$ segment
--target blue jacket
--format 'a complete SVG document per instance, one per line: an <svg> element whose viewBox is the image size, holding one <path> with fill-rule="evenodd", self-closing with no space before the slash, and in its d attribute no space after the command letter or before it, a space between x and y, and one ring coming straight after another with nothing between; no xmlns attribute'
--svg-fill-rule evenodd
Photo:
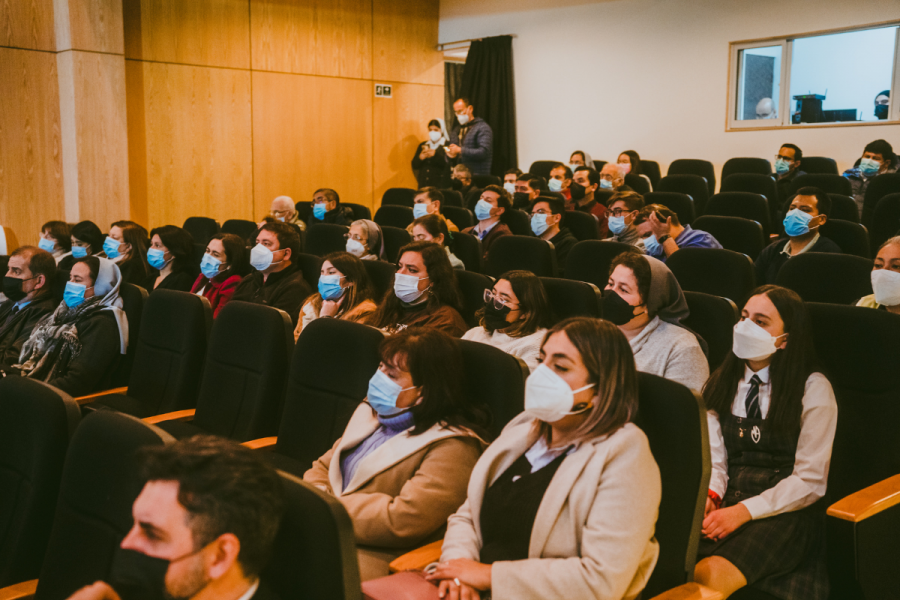
<svg viewBox="0 0 900 600"><path fill-rule="evenodd" d="M468 126L468 131L461 145L459 133L462 127L450 132L450 142L461 147L461 153L456 159L468 167L473 175L491 175L493 144L493 133L491 127L482 118L474 118Z"/></svg>

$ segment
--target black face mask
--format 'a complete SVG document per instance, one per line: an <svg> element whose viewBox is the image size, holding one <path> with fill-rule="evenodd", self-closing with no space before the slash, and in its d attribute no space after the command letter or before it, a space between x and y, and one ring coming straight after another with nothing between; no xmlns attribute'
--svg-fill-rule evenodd
<svg viewBox="0 0 900 600"><path fill-rule="evenodd" d="M494 306L493 301L488 301L484 307L484 319L486 327L494 331L504 329L510 325L506 320L511 311L510 307L505 305L500 309L498 309Z"/></svg>
<svg viewBox="0 0 900 600"><path fill-rule="evenodd" d="M632 306L617 293L613 290L604 290L602 298L602 317L607 320L618 326L626 324L636 316L634 312L635 308L641 306Z"/></svg>
<svg viewBox="0 0 900 600"><path fill-rule="evenodd" d="M517 207L528 206L530 202L530 198L528 193L524 192L514 192L514 205Z"/></svg>
<svg viewBox="0 0 900 600"><path fill-rule="evenodd" d="M882 120L886 120L888 115L888 105L876 105L874 113L877 119Z"/></svg>
<svg viewBox="0 0 900 600"><path fill-rule="evenodd" d="M452 178L451 181L451 187L453 190L460 191L463 187L462 181L456 178Z"/></svg>
<svg viewBox="0 0 900 600"><path fill-rule="evenodd" d="M19 279L7 276L4 277L2 287L4 295L12 301L17 302L25 297L28 293L23 290L23 284L28 279Z"/></svg>
<svg viewBox="0 0 900 600"><path fill-rule="evenodd" d="M569 188L572 200L577 201L581 200L585 197L586 193L586 188L573 180Z"/></svg>
<svg viewBox="0 0 900 600"><path fill-rule="evenodd" d="M115 554L109 576L109 584L119 595L122 600L174 600L172 596L167 592L165 579L170 564L198 554L194 552L173 560L152 557L136 551L119 548ZM200 590L196 590L186 597L195 596Z"/></svg>

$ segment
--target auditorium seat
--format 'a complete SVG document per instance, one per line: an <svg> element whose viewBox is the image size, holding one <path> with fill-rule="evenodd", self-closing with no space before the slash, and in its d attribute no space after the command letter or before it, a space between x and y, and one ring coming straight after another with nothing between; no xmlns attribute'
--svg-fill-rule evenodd
<svg viewBox="0 0 900 600"><path fill-rule="evenodd" d="M300 201L295 203L295 208L298 213L298 218L304 222L307 222L313 211L311 201Z"/></svg>
<svg viewBox="0 0 900 600"><path fill-rule="evenodd" d="M441 205L442 210L447 207L455 207L464 208L464 200L460 191L451 189L439 189L444 198Z"/></svg>
<svg viewBox="0 0 900 600"><path fill-rule="evenodd" d="M488 344L467 340L458 340L463 360L463 376L464 396L471 405L484 408L489 412L490 418L488 429L491 439L496 438L507 424L524 410L524 386L529 370L522 360Z"/></svg>
<svg viewBox="0 0 900 600"><path fill-rule="evenodd" d="M368 207L360 204L352 203L346 203L342 202L341 205L350 208L353 212L353 220L372 220L372 216L371 209Z"/></svg>
<svg viewBox="0 0 900 600"><path fill-rule="evenodd" d="M860 216L859 209L855 201L852 197L840 194L828 193L832 203L831 211L829 217L830 219L839 219L856 223L860 223Z"/></svg>
<svg viewBox="0 0 900 600"><path fill-rule="evenodd" d="M321 268L324 261L322 256L304 253L299 253L294 261L299 266L303 274L304 279L312 290L317 290L318 282L321 272Z"/></svg>
<svg viewBox="0 0 900 600"><path fill-rule="evenodd" d="M566 211L563 216L561 226L566 227L578 241L591 240L595 240L599 239L598 221L592 214L575 210L577 211Z"/></svg>
<svg viewBox="0 0 900 600"><path fill-rule="evenodd" d="M820 234L835 242L841 249L843 253L869 259L871 256L869 234L865 227L859 223L837 219L828 219L820 228Z"/></svg>
<svg viewBox="0 0 900 600"><path fill-rule="evenodd" d="M576 243L570 251L567 260L565 272L566 279L588 282L596 286L600 289L604 289L609 280L609 271L612 260L622 252L639 252L633 245L610 241L589 240Z"/></svg>
<svg viewBox="0 0 900 600"><path fill-rule="evenodd" d="M762 226L756 221L740 217L730 216L705 215L697 219L694 223L693 228L709 233L726 249L745 254L753 260L757 258L759 254L767 244L767 240L763 232Z"/></svg>
<svg viewBox="0 0 900 600"><path fill-rule="evenodd" d="M807 174L795 178L789 189L789 195L795 195L799 189L806 187L815 187L827 193L834 193L852 197L852 188L848 179L836 174Z"/></svg>
<svg viewBox="0 0 900 600"><path fill-rule="evenodd" d="M232 234L236 235L243 240L247 240L255 236L258 230L257 223L248 220L236 219L231 219L224 222L221 229L221 233Z"/></svg>
<svg viewBox="0 0 900 600"><path fill-rule="evenodd" d="M396 272L396 264L378 260L367 260L362 262L366 270L375 292L375 303L379 304L384 295L392 289L393 280Z"/></svg>
<svg viewBox="0 0 900 600"><path fill-rule="evenodd" d="M474 314L484 306L484 290L489 290L493 288L494 282L493 278L483 274L467 271L455 270L455 274L457 283L460 293L462 305L460 313L467 324L470 328L478 325L478 322Z"/></svg>
<svg viewBox="0 0 900 600"><path fill-rule="evenodd" d="M186 219L182 227L191 234L194 243L206 245L211 238L220 231L219 225L214 219L206 217L194 216Z"/></svg>
<svg viewBox="0 0 900 600"><path fill-rule="evenodd" d="M712 215L740 217L758 222L763 228L764 236L768 237L772 230L770 219L770 209L766 197L761 195L747 192L723 192L710 197L704 215Z"/></svg>
<svg viewBox="0 0 900 600"><path fill-rule="evenodd" d="M698 159L678 159L670 163L666 176L679 175L696 175L705 179L707 184L708 192L710 196L715 193L716 185L716 179L714 166L710 161Z"/></svg>
<svg viewBox="0 0 900 600"><path fill-rule="evenodd" d="M692 225L697 216L694 200L690 195L678 192L668 192L656 191L644 195L644 199L645 205L652 204L661 204L676 213L682 225Z"/></svg>
<svg viewBox="0 0 900 600"><path fill-rule="evenodd" d="M510 270L526 270L543 277L556 277L558 272L555 249L551 243L536 237L514 236L498 237L491 247L486 266L486 273L495 278Z"/></svg>
<svg viewBox="0 0 900 600"><path fill-rule="evenodd" d="M853 304L862 297L872 294L870 275L873 261L856 256L842 254L807 252L793 257L784 264L777 276L776 284L793 290L807 302L823 302L839 304Z"/></svg>
<svg viewBox="0 0 900 600"><path fill-rule="evenodd" d="M128 342L126 354L118 356L118 361L108 383L113 387L120 387L128 385L131 369L134 359L135 351L140 334L144 307L149 295L145 288L127 283L121 283L119 290L119 296L123 303L122 309L125 313L128 324Z"/></svg>
<svg viewBox="0 0 900 600"><path fill-rule="evenodd" d="M553 166L560 163L560 161L550 160L540 160L532 163L529 169L528 173L542 177L547 181L550 177L550 171L552 170Z"/></svg>
<svg viewBox="0 0 900 600"><path fill-rule="evenodd" d="M517 236L533 236L530 221L530 216L525 212L521 210L512 208L507 208L502 218L502 222L506 223L513 234Z"/></svg>
<svg viewBox="0 0 900 600"><path fill-rule="evenodd" d="M723 189L720 191L726 191L724 188L724 182L730 175L737 174L757 174L771 177L772 173L772 169L770 161L764 158L746 157L740 157L727 160L722 167L721 177L723 184Z"/></svg>
<svg viewBox="0 0 900 600"><path fill-rule="evenodd" d="M900 193L892 193L884 196L879 200L873 215L873 223L871 227L872 255L876 254L881 245L888 239L897 235L900 224Z"/></svg>
<svg viewBox="0 0 900 600"><path fill-rule="evenodd" d="M776 183L772 176L749 173L739 173L723 177L721 192L745 192L762 195L768 200L770 211L770 219L777 219L777 212L780 200Z"/></svg>
<svg viewBox="0 0 900 600"><path fill-rule="evenodd" d="M875 177L870 181L866 189L861 217L861 222L868 228L872 228L874 224L875 209L882 198L889 195L900 193L900 173L886 173ZM892 225L898 226L896 220Z"/></svg>
<svg viewBox="0 0 900 600"><path fill-rule="evenodd" d="M349 232L349 228L345 226L326 223L321 223L310 226L305 232L304 246L303 248L304 252L318 256L323 257L332 252L343 251L346 249L346 239L345 235Z"/></svg>
<svg viewBox="0 0 900 600"><path fill-rule="evenodd" d="M494 185L502 188L502 181L500 177L493 175L472 175L472 186L484 189L490 185Z"/></svg>
<svg viewBox="0 0 900 600"><path fill-rule="evenodd" d="M685 291L684 294L690 313L688 317L682 321L685 325L698 334L707 342L710 373L717 368L732 349L733 341L733 328L740 318L740 310L734 302L730 299L697 292Z"/></svg>
<svg viewBox="0 0 900 600"><path fill-rule="evenodd" d="M579 316L599 318L602 316L601 303L601 291L596 285L581 281L548 277L541 277L540 279L548 298L556 322L567 318Z"/></svg>
<svg viewBox="0 0 900 600"><path fill-rule="evenodd" d="M747 256L727 249L683 248L671 255L667 260L666 264L675 276L684 291L694 291L728 298L741 307L755 287L755 276L752 260Z"/></svg>
<svg viewBox="0 0 900 600"><path fill-rule="evenodd" d="M474 235L458 232L451 235L452 239L451 250L464 264L467 271L478 273L483 273L483 250L481 241Z"/></svg>
<svg viewBox="0 0 900 600"><path fill-rule="evenodd" d="M404 229L411 224L414 219L412 208L406 206L390 205L383 205L375 212L374 220L380 227L390 226Z"/></svg>
<svg viewBox="0 0 900 600"><path fill-rule="evenodd" d="M473 213L466 208L454 206L445 206L442 204L441 209L441 213L461 231L466 228L474 226L477 222Z"/></svg>
<svg viewBox="0 0 900 600"><path fill-rule="evenodd" d="M395 205L406 206L412 208L417 190L408 188L390 188L384 192L381 201L381 205Z"/></svg>
<svg viewBox="0 0 900 600"><path fill-rule="evenodd" d="M661 192L676 192L689 195L693 200L695 216L704 214L706 205L710 194L707 182L701 176L688 174L681 174L679 175L668 175L662 178L655 190Z"/></svg>
<svg viewBox="0 0 900 600"><path fill-rule="evenodd" d="M641 172L650 179L653 189L655 190L661 178L661 170L657 161L647 160L641 159Z"/></svg>
<svg viewBox="0 0 900 600"><path fill-rule="evenodd" d="M839 171L835 160L827 157L809 156L805 156L801 159L800 170L810 174L824 174L839 175Z"/></svg>
<svg viewBox="0 0 900 600"><path fill-rule="evenodd" d="M636 192L643 195L652 191L651 185L648 179L643 178L639 175L629 173L625 175L624 180L625 185L631 188Z"/></svg>
<svg viewBox="0 0 900 600"><path fill-rule="evenodd" d="M402 248L412 242L412 239L408 231L404 228L385 225L381 227L384 240L385 252L385 258L388 262L396 264L399 259L399 253Z"/></svg>

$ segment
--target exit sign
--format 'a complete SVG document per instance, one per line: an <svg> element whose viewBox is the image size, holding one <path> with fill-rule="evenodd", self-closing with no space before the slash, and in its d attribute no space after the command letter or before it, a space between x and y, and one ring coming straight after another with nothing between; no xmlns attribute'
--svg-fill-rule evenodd
<svg viewBox="0 0 900 600"><path fill-rule="evenodd" d="M375 97L386 98L392 98L392 85L386 84L375 84Z"/></svg>

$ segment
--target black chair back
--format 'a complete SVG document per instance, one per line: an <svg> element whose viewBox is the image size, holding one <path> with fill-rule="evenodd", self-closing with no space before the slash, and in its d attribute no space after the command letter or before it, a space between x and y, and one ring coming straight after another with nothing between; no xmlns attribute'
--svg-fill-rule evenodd
<svg viewBox="0 0 900 600"><path fill-rule="evenodd" d="M383 205L375 212L374 222L382 227L389 226L404 229L411 224L414 219L412 208L406 206L392 205Z"/></svg>
<svg viewBox="0 0 900 600"><path fill-rule="evenodd" d="M875 223L874 217L876 208L880 200L886 196L900 193L900 173L886 173L875 177L868 183L865 193L861 221L867 228L872 228ZM895 221L893 224L896 230L900 225Z"/></svg>
<svg viewBox="0 0 900 600"><path fill-rule="evenodd" d="M496 438L510 421L524 410L524 384L528 374L528 368L522 360L487 344L466 340L458 340L463 358L465 396L472 405L487 408L491 418L488 429L492 438Z"/></svg>
<svg viewBox="0 0 900 600"><path fill-rule="evenodd" d="M489 185L502 186L502 181L500 177L493 175L472 175L472 182L473 186L483 189Z"/></svg>
<svg viewBox="0 0 900 600"><path fill-rule="evenodd" d="M810 174L826 174L839 175L839 171L835 160L827 157L805 156L801 159L800 170Z"/></svg>
<svg viewBox="0 0 900 600"><path fill-rule="evenodd" d="M477 222L472 212L465 208L454 206L445 206L441 205L441 213L461 231L466 228L474 226Z"/></svg>
<svg viewBox="0 0 900 600"><path fill-rule="evenodd" d="M458 232L452 234L451 251L464 263L466 270L477 273L483 273L483 250L481 241L475 236L467 233Z"/></svg>
<svg viewBox="0 0 900 600"><path fill-rule="evenodd" d="M726 161L722 169L721 177L724 187L724 182L728 176L735 174L758 174L768 176L772 176L772 169L770 161L763 158L741 157L739 158L732 158ZM724 188L720 191L726 191Z"/></svg>
<svg viewBox="0 0 900 600"><path fill-rule="evenodd" d="M629 173L625 175L624 180L625 185L631 188L636 192L643 195L652 191L650 182L639 175Z"/></svg>
<svg viewBox="0 0 900 600"><path fill-rule="evenodd" d="M235 219L231 219L224 222L221 229L222 233L238 235L243 240L248 240L257 233L258 230L257 223L247 220Z"/></svg>
<svg viewBox="0 0 900 600"><path fill-rule="evenodd" d="M539 238L513 235L501 237L494 241L487 260L486 272L494 278L510 270L526 270L543 277L556 277L558 273L555 250L552 244Z"/></svg>
<svg viewBox="0 0 900 600"><path fill-rule="evenodd" d="M404 228L388 226L381 226L384 239L385 249L385 258L388 262L395 263L399 260L399 253L402 248L412 242L412 238L408 231Z"/></svg>
<svg viewBox="0 0 900 600"><path fill-rule="evenodd" d="M900 233L900 193L892 193L884 196L879 200L874 212L873 224L871 228L872 250L876 253L884 242Z"/></svg>
<svg viewBox="0 0 900 600"><path fill-rule="evenodd" d="M299 267L303 275L304 279L311 289L317 290L319 277L321 273L321 268L324 261L323 257L311 254L303 253L299 253L293 260Z"/></svg>
<svg viewBox="0 0 900 600"><path fill-rule="evenodd" d="M832 203L831 211L829 217L831 219L838 219L858 223L860 222L860 214L858 206L852 197L840 194L828 193Z"/></svg>
<svg viewBox="0 0 900 600"><path fill-rule="evenodd" d="M740 311L736 304L730 299L697 292L685 291L684 294L690 313L683 321L685 325L704 338L708 346L708 360L711 372L717 368L732 349L733 341L733 328L740 317Z"/></svg>
<svg viewBox="0 0 900 600"><path fill-rule="evenodd" d="M567 228L578 241L591 240L596 240L600 238L599 234L598 221L592 214L575 210L577 211L566 211L563 215L562 225Z"/></svg>
<svg viewBox="0 0 900 600"><path fill-rule="evenodd" d="M121 355L111 375L110 383L111 387L120 387L128 385L138 340L140 339L142 316L145 304L149 295L145 288L127 283L121 283L119 290L119 295L123 303L122 309L125 313L128 324L128 343L126 355Z"/></svg>
<svg viewBox="0 0 900 600"><path fill-rule="evenodd" d="M550 176L550 172L554 166L560 163L560 161L548 160L540 160L532 163L529 169L528 173L542 177L546 180L548 180Z"/></svg>
<svg viewBox="0 0 900 600"><path fill-rule="evenodd" d="M593 284L602 290L607 285L609 278L609 271L612 260L622 252L639 252L634 246L628 244L609 241L589 240L577 242L571 249L568 256L565 271L566 279L581 281Z"/></svg>
<svg viewBox="0 0 900 600"><path fill-rule="evenodd" d="M660 204L670 209L678 215L679 221L684 225L692 225L697 216L694 203L692 197L686 194L678 192L652 192L644 195L644 199L645 205L652 204Z"/></svg>
<svg viewBox="0 0 900 600"><path fill-rule="evenodd" d="M375 291L375 301L378 305L385 294L392 290L393 282L396 269L396 264L378 260L367 260L362 261L373 287Z"/></svg>
<svg viewBox="0 0 900 600"><path fill-rule="evenodd" d="M464 201L461 191L450 189L442 189L438 191L444 196L441 206L442 213L446 207L457 207L461 208L464 207Z"/></svg>
<svg viewBox="0 0 900 600"><path fill-rule="evenodd" d="M680 175L668 175L660 180L659 185L654 189L661 192L676 192L689 195L694 200L694 207L695 215L699 215L704 214L707 201L710 195L708 185L702 176L687 174Z"/></svg>
<svg viewBox="0 0 900 600"><path fill-rule="evenodd" d="M396 205L405 206L412 208L417 190L408 188L390 188L384 192L381 201L381 205Z"/></svg>
<svg viewBox="0 0 900 600"><path fill-rule="evenodd" d="M741 307L755 286L755 276L752 260L747 256L727 249L683 248L669 257L666 264L675 276L683 290L701 292L730 299Z"/></svg>
<svg viewBox="0 0 900 600"><path fill-rule="evenodd" d="M777 185L772 176L752 173L736 173L723 178L721 192L744 192L762 195L767 199L770 211L770 218L775 219L780 200Z"/></svg>
<svg viewBox="0 0 900 600"><path fill-rule="evenodd" d="M484 290L491 290L494 284L494 279L488 276L476 272L456 270L455 272L457 284L460 291L462 306L461 315L470 328L478 325L478 321L475 317L475 313L484 306Z"/></svg>
<svg viewBox="0 0 900 600"><path fill-rule="evenodd" d="M556 320L560 321L566 318L580 316L598 318L602 317L601 298L601 291L595 284L567 279L547 277L540 277L541 282L546 292Z"/></svg>
<svg viewBox="0 0 900 600"><path fill-rule="evenodd" d="M190 233L193 239L194 243L207 244L211 237L219 232L220 228L218 222L211 218L195 216L187 218L183 225L183 229Z"/></svg>
<svg viewBox="0 0 900 600"><path fill-rule="evenodd" d="M371 209L367 206L354 203L346 203L342 202L341 205L349 208L353 211L353 220L372 220L372 216Z"/></svg>
<svg viewBox="0 0 900 600"><path fill-rule="evenodd" d="M346 250L346 240L345 236L349 231L349 227L334 224L322 223L309 226L305 233L304 251L309 254L323 257L332 252L341 251Z"/></svg>
<svg viewBox="0 0 900 600"><path fill-rule="evenodd" d="M8 270L9 256L7 255L0 255L0 272L5 276Z"/></svg>
<svg viewBox="0 0 900 600"><path fill-rule="evenodd" d="M655 190L662 176L660 167L657 161L647 160L641 159L641 172L649 178L654 189Z"/></svg>
<svg viewBox="0 0 900 600"><path fill-rule="evenodd" d="M708 232L726 249L745 254L754 261L766 245L766 239L761 225L756 221L734 216L725 216L707 215L697 219L693 224L694 229Z"/></svg>
<svg viewBox="0 0 900 600"><path fill-rule="evenodd" d="M869 234L866 228L859 223L832 218L820 227L820 234L835 242L844 253L865 258L871 258L871 254Z"/></svg>
<svg viewBox="0 0 900 600"><path fill-rule="evenodd" d="M38 578L46 549L55 511L63 465L70 438L81 419L79 408L71 397L48 384L22 377L8 377L0 380L0 407L4 416L0 421L0 505L3 509L0 513L0 588Z"/></svg>
<svg viewBox="0 0 900 600"><path fill-rule="evenodd" d="M766 237L772 232L770 217L770 209L766 197L761 195L747 192L723 192L710 197L705 214L710 215L740 217L754 221L760 224Z"/></svg>
<svg viewBox="0 0 900 600"><path fill-rule="evenodd" d="M707 184L708 195L714 195L716 187L716 179L714 165L709 161L698 159L677 159L670 164L667 172L667 176L676 175L696 175L705 179Z"/></svg>
<svg viewBox="0 0 900 600"><path fill-rule="evenodd" d="M303 221L306 222L313 211L311 201L300 201L295 204L295 208L298 213L298 218Z"/></svg>
<svg viewBox="0 0 900 600"><path fill-rule="evenodd" d="M533 236L531 228L529 215L523 211L518 209L508 208L503 215L502 220L509 228L514 235L519 236Z"/></svg>
<svg viewBox="0 0 900 600"><path fill-rule="evenodd" d="M839 304L855 304L861 297L872 294L871 278L872 260L846 254L808 252L793 257L784 264L776 279L776 284L794 290L807 302L825 302Z"/></svg>
<svg viewBox="0 0 900 600"><path fill-rule="evenodd" d="M799 189L809 186L816 187L827 193L833 193L848 196L852 196L852 189L849 179L836 174L813 174L807 173L796 178L790 186L789 191L789 195L795 195Z"/></svg>

